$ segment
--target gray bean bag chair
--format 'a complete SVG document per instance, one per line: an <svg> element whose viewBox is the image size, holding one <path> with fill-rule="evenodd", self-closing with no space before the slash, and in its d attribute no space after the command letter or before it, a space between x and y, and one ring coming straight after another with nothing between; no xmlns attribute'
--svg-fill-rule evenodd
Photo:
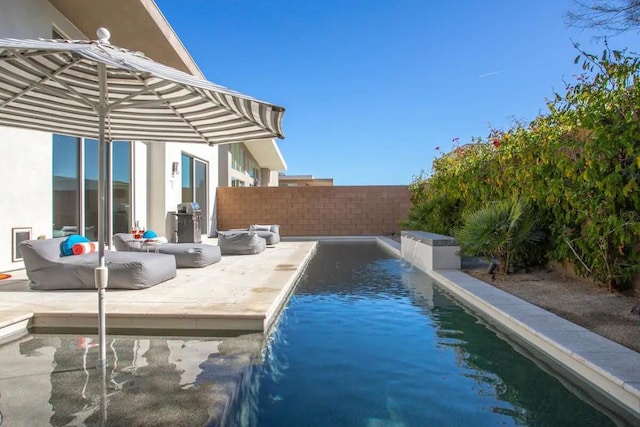
<svg viewBox="0 0 640 427"><path fill-rule="evenodd" d="M259 225L255 224L249 226L249 231L254 231L261 237L265 239L267 245L274 245L280 242L279 225Z"/></svg>
<svg viewBox="0 0 640 427"><path fill-rule="evenodd" d="M241 255L258 254L265 250L266 246L266 242L264 238L259 237L255 231L221 231L218 235L218 242L222 255Z"/></svg>
<svg viewBox="0 0 640 427"><path fill-rule="evenodd" d="M124 233L118 233L113 236L113 244L118 251L143 252L157 252L163 254L174 255L177 268L195 268L204 267L220 261L221 257L221 251L219 247L213 245L193 243L173 243L147 244L140 240L133 239L132 234Z"/></svg>
<svg viewBox="0 0 640 427"><path fill-rule="evenodd" d="M89 289L95 290L95 283L94 270L99 264L98 253L94 252L80 255L61 256L60 244L64 241L64 237L59 238L23 241L19 246L24 262L26 272L30 282L30 288L38 290L66 290ZM151 253L128 253L109 251L105 251L105 261L108 268L108 289L142 289L154 286L176 276L175 258L173 256Z"/></svg>

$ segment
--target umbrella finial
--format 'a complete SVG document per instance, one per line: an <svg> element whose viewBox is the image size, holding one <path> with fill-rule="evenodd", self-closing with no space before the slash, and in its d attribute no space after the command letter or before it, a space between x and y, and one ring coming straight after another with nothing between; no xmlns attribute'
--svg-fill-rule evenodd
<svg viewBox="0 0 640 427"><path fill-rule="evenodd" d="M108 29L103 27L99 27L96 32L98 39L98 41L102 44L110 44L109 39L111 34L110 33Z"/></svg>

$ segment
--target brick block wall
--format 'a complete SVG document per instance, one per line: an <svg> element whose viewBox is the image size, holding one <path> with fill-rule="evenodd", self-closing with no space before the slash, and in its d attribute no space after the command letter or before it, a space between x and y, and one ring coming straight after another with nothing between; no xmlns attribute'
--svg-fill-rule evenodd
<svg viewBox="0 0 640 427"><path fill-rule="evenodd" d="M383 235L400 234L399 222L407 217L412 206L408 186L332 186L330 187L218 187L216 204L218 229L244 228L251 224L279 224L281 236L312 236Z"/></svg>

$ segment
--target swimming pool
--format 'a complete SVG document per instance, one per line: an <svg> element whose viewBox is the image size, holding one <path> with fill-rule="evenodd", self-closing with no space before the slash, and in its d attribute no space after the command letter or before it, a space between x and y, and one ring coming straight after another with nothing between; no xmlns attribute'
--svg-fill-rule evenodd
<svg viewBox="0 0 640 427"><path fill-rule="evenodd" d="M322 243L306 270L272 334L265 356L265 363L254 371L255 378L243 392L230 425L289 426L328 426L529 425L564 425L599 426L615 425L608 417L564 387L561 381L543 370L450 299L428 276L409 267L374 243L335 243Z"/></svg>
<svg viewBox="0 0 640 427"><path fill-rule="evenodd" d="M102 388L94 337L81 335L29 335L0 347L0 425L181 425L296 426L558 425L602 426L623 424L614 413L597 410L582 392L564 387L562 378L547 373L456 303L426 275L408 266L374 242L362 242L320 243L265 346L262 334L215 338L108 336L106 384Z"/></svg>

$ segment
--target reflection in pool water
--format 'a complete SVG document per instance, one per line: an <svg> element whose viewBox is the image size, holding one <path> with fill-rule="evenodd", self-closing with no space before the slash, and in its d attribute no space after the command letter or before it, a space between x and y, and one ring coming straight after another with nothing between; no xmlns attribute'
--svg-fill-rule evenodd
<svg viewBox="0 0 640 427"><path fill-rule="evenodd" d="M236 393L238 382L253 363L260 362L260 353L263 346L262 334L253 334L232 338L216 338L108 337L108 366L103 377L102 370L97 369L98 350L93 337L66 335L31 335L0 347L0 410L3 415L3 425L165 425L169 426L219 424L230 401Z"/></svg>
<svg viewBox="0 0 640 427"><path fill-rule="evenodd" d="M610 419L571 393L554 377L546 373L453 302L424 274L410 268L374 244L357 244L327 243L320 246L272 335L264 365L257 368L255 385L243 391L243 400L236 407L244 416L236 424L268 426L411 426L489 425L602 426L613 425Z"/></svg>

